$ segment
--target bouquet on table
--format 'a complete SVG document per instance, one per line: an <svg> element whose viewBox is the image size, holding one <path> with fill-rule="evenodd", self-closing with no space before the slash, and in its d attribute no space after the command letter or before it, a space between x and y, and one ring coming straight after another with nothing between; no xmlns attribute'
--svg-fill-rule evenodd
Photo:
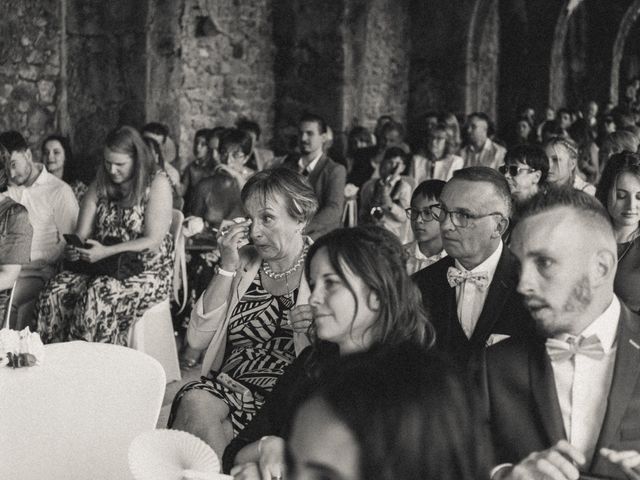
<svg viewBox="0 0 640 480"><path fill-rule="evenodd" d="M26 367L41 364L44 357L44 346L38 333L30 331L29 326L24 329L19 331L6 328L0 329L0 367L8 366L13 368Z"/></svg>

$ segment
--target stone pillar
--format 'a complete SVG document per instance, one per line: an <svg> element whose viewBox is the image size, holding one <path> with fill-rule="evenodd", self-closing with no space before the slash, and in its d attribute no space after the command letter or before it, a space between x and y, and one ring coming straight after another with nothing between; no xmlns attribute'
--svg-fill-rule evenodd
<svg viewBox="0 0 640 480"><path fill-rule="evenodd" d="M11 129L18 130L24 135L33 151L35 158L39 160L39 148L44 136L57 128L56 117L60 75L60 19L59 2L55 0L3 0L3 12L0 16L0 131Z"/></svg>
<svg viewBox="0 0 640 480"><path fill-rule="evenodd" d="M194 134L197 129L219 126L231 126L240 117L248 117L258 121L263 131L263 142L268 141L272 135L274 111L273 107L275 92L273 73L274 65L274 54L272 28L272 10L274 2L267 0L185 0L180 23L178 44L181 55L179 60L182 82L177 94L180 130L179 135L179 155L191 155Z"/></svg>

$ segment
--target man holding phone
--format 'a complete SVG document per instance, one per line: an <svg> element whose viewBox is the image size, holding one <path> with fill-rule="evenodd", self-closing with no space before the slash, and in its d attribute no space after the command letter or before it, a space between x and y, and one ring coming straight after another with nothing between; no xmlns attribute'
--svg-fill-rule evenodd
<svg viewBox="0 0 640 480"><path fill-rule="evenodd" d="M527 340L511 338L486 349L485 389L490 427L499 464L492 472L491 479L538 479L571 480L591 478L640 479L640 317L628 309L612 292L617 262L617 250L614 235L606 212L600 203L585 193L567 188L536 195L523 214L512 235L511 247L521 266L518 291L522 295L540 334L539 338Z"/></svg>

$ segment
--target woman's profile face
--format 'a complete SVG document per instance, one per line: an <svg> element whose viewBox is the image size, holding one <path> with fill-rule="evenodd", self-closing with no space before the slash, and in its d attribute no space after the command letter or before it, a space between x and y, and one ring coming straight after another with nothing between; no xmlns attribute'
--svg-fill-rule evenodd
<svg viewBox="0 0 640 480"><path fill-rule="evenodd" d="M522 120L518 122L517 127L517 131L518 137L522 140L527 140L532 131L530 124L526 121Z"/></svg>
<svg viewBox="0 0 640 480"><path fill-rule="evenodd" d="M194 151L196 159L201 160L206 158L208 152L209 146L208 146L206 138L201 136L196 137L194 142L195 146Z"/></svg>
<svg viewBox="0 0 640 480"><path fill-rule="evenodd" d="M312 308L317 336L321 339L338 344L342 354L363 350L369 347L371 343L371 328L378 316L378 298L361 279L347 265L343 264L343 270L346 281L341 278L331 264L328 253L327 248L323 247L316 252L311 261L310 267L309 284L312 292L309 301Z"/></svg>
<svg viewBox="0 0 640 480"><path fill-rule="evenodd" d="M289 451L288 460L288 477L297 480L357 480L361 478L359 462L360 456L359 447L355 438L347 426L336 417L324 400L315 397L303 404L296 414L288 446Z"/></svg>
<svg viewBox="0 0 640 480"><path fill-rule="evenodd" d="M129 154L114 152L105 147L104 154L105 169L111 182L117 185L120 185L128 181L133 177L134 169L134 161Z"/></svg>
<svg viewBox="0 0 640 480"><path fill-rule="evenodd" d="M627 172L619 175L610 193L608 205L608 211L616 228L631 226L638 226L640 221L640 179L637 175Z"/></svg>
<svg viewBox="0 0 640 480"><path fill-rule="evenodd" d="M55 172L63 170L65 161L66 160L64 148L58 140L49 140L44 145L42 150L43 158L43 162L49 172Z"/></svg>
<svg viewBox="0 0 640 480"><path fill-rule="evenodd" d="M269 260L283 259L291 254L290 249L295 245L297 249L301 242L295 241L296 237L300 237L304 224L288 214L286 200L278 195L266 199L265 203L256 195L252 195L246 200L245 209L252 221L250 236L254 245L263 259Z"/></svg>

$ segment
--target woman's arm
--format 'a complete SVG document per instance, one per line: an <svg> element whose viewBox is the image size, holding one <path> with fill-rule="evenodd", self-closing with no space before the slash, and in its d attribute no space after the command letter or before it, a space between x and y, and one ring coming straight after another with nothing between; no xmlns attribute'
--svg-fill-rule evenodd
<svg viewBox="0 0 640 480"><path fill-rule="evenodd" d="M127 251L140 252L147 250L157 250L170 228L172 217L172 197L171 186L168 179L165 175L156 175L150 187L150 192L145 214L143 235L136 239L109 246L105 246L94 240L86 241L91 247L87 249L78 249L82 258L87 257L86 259L92 263L107 257Z"/></svg>
<svg viewBox="0 0 640 480"><path fill-rule="evenodd" d="M407 220L405 209L409 207L411 194L411 188L408 183L400 179L401 185L400 185L398 194L391 198L389 191L384 197L385 215L387 215L397 222L402 222Z"/></svg>
<svg viewBox="0 0 640 480"><path fill-rule="evenodd" d="M93 228L97 207L98 198L96 182L94 180L88 188L84 196L80 207L80 211L76 228L76 235L83 240L90 238L93 232Z"/></svg>

